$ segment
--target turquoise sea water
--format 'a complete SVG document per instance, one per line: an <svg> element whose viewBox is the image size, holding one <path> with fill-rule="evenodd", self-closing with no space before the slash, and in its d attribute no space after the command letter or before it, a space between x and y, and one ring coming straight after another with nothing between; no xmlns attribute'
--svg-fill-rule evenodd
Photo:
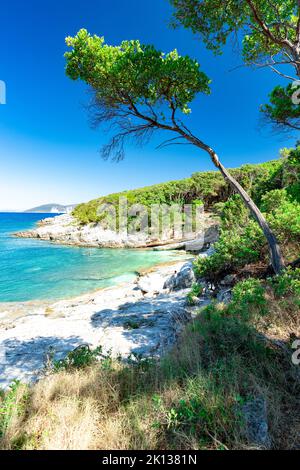
<svg viewBox="0 0 300 470"><path fill-rule="evenodd" d="M52 244L45 241L15 238L10 235L14 232L33 228L37 221L54 214L4 213L0 213L0 302L61 299L79 295L98 288L114 285L134 278L136 270L149 267L162 262L180 258L180 254L172 252L161 252L149 250L108 249L68 247Z"/></svg>

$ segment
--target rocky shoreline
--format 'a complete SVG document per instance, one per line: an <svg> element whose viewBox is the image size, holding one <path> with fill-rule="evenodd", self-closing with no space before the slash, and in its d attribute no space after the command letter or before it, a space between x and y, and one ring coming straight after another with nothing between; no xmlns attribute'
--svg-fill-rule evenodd
<svg viewBox="0 0 300 470"><path fill-rule="evenodd" d="M133 281L124 285L104 289L75 298L56 302L33 302L0 304L0 388L6 388L13 380L32 381L39 377L50 353L56 360L62 358L71 350L83 344L87 344L92 348L101 345L104 352L109 352L114 356L125 358L131 355L158 357L175 342L177 336L185 323L191 319L195 308L188 305L186 299L189 288L194 281L192 261L185 260L168 265L158 266L140 275ZM210 302L209 297L205 295L198 302L203 306ZM210 253L205 252L200 256L206 256Z"/></svg>
<svg viewBox="0 0 300 470"><path fill-rule="evenodd" d="M137 233L133 235L126 233L120 233L102 227L101 224L90 224L80 225L72 215L65 214L52 218L43 219L35 229L15 233L14 236L21 238L34 238L49 241L55 243L74 246L106 248L145 248L168 249L187 249L191 251L197 251L199 248L199 243L194 244L195 238L178 239L174 238L173 233L166 233L159 238ZM203 219L203 225L202 232L198 235L201 242L201 248L208 246L213 243L218 239L218 233L219 225L217 220L209 213L205 213Z"/></svg>

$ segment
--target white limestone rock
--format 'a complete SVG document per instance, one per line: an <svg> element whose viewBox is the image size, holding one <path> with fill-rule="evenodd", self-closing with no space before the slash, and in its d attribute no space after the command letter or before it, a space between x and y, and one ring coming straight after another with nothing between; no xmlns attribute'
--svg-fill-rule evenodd
<svg viewBox="0 0 300 470"><path fill-rule="evenodd" d="M193 308L186 305L187 288L170 293L162 288L165 282L175 271L179 272L186 262L182 261L174 265L160 267L144 276L147 280L143 281L143 275L138 282L144 285L148 283L149 291L146 297L136 280L125 285L104 289L72 299L60 301L52 304L39 302L0 304L0 388L7 388L14 379L30 382L39 377L44 367L49 351L57 359L61 359L70 351L84 343L93 348L101 345L104 351L110 351L113 356L121 355L125 359L132 353L144 356L159 356L172 345L184 324L191 319Z"/></svg>

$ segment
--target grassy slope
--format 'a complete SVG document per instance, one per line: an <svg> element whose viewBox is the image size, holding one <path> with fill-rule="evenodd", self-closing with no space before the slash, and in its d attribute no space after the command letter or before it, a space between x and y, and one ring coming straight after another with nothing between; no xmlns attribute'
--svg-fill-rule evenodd
<svg viewBox="0 0 300 470"><path fill-rule="evenodd" d="M20 384L2 403L5 419L2 423L1 448L8 449L205 449L250 448L244 433L244 423L240 411L243 403L255 396L262 396L266 400L273 448L295 448L300 428L298 409L300 392L299 368L291 363L290 334L300 334L299 308L295 310L299 297L278 298L269 288L268 295L258 308L248 292L248 301L243 300L243 311L247 310L248 320L239 313L241 299L238 295L230 315L227 308L220 304L207 309L188 326L173 351L157 365L149 361L142 361L134 365L125 365L106 358L79 368L61 365L56 372L41 381L30 390Z"/></svg>

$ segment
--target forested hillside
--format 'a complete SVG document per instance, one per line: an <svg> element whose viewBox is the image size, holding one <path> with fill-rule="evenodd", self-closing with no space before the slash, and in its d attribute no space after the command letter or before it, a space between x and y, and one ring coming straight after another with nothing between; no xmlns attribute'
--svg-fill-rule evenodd
<svg viewBox="0 0 300 470"><path fill-rule="evenodd" d="M232 191L230 187L224 180L221 174L216 171L211 171L207 172L199 172L195 173L189 178L159 184L138 189L115 193L78 205L72 213L83 224L97 221L97 210L100 204L107 203L118 205L120 196L126 196L129 204L139 203L149 207L153 204L162 203L170 204L175 202L183 204L201 200L203 201L206 209L212 209L216 203L225 201L232 195ZM268 191L276 189L283 189L291 183L296 184L298 181L295 174L293 178L296 163L292 160L299 156L287 158L287 152L283 152L282 158L261 164L251 165L250 164L244 165L240 168L231 170L232 175L250 192L256 203L260 203L262 196ZM300 152L295 150L296 155ZM290 190L295 192L296 188Z"/></svg>

